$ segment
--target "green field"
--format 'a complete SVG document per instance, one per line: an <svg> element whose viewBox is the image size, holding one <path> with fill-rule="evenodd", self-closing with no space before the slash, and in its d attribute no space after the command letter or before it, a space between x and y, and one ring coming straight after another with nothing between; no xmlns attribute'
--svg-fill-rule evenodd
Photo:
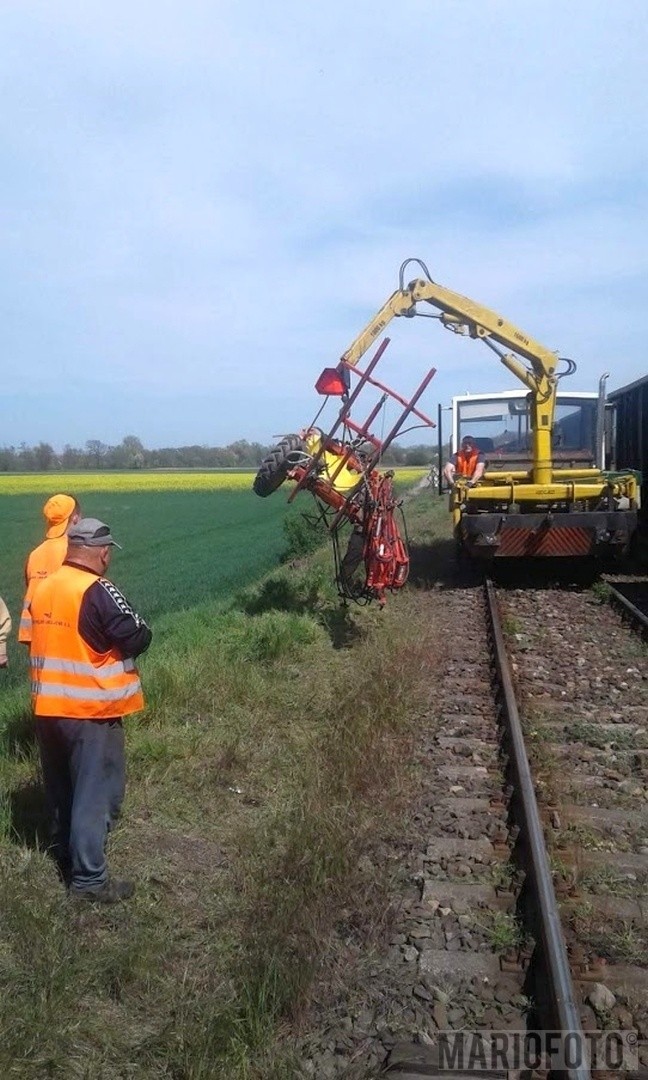
<svg viewBox="0 0 648 1080"><path fill-rule="evenodd" d="M81 495L83 514L107 521L124 550L114 552L110 576L155 629L157 643L164 636L172 614L223 598L267 571L276 562L285 543L282 525L288 506L282 494L261 502L250 489L251 476L245 490L204 490L113 491L85 492ZM3 495L0 483L3 556L0 572L0 592L10 609L16 627L23 595L23 567L27 553L43 539L42 494ZM18 678L14 664L19 654L18 646L10 644L9 686ZM24 665L19 663L20 677L24 678Z"/></svg>

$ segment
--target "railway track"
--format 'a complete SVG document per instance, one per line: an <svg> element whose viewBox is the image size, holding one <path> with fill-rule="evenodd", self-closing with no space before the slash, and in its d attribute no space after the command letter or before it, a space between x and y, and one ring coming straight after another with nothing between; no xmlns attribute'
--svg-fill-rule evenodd
<svg viewBox="0 0 648 1080"><path fill-rule="evenodd" d="M366 1078L388 1075L405 1080L439 1075L441 1033L450 1031L601 1030L638 1031L641 1072L648 1076L648 679L645 645L601 590L501 589L472 583L436 592L454 638L431 702L436 722L425 731L420 751L425 767L425 788L407 847L392 854L402 862L403 897L386 964L377 968L375 984L366 984L363 1014L330 1029L324 1053L313 1054L304 1076ZM570 1070L570 1080L587 1080L588 1068L581 1064Z"/></svg>
<svg viewBox="0 0 648 1080"><path fill-rule="evenodd" d="M648 581L629 581L621 582L609 582L611 598L639 631L648 637Z"/></svg>
<svg viewBox="0 0 648 1080"><path fill-rule="evenodd" d="M648 674L645 645L617 612L590 592L545 590L503 591L498 601L514 672L519 709L543 820L543 830L556 888L561 925L567 946L576 1002L587 1027L601 1027L601 1021L641 1032L641 1063L648 1067L646 1017L648 997ZM591 1005L593 983L606 988L597 1008Z"/></svg>

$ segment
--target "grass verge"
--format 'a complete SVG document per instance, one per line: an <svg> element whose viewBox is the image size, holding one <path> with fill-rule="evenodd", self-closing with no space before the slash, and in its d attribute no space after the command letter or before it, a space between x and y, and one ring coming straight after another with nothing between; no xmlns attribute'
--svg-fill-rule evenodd
<svg viewBox="0 0 648 1080"><path fill-rule="evenodd" d="M159 618L155 646L142 665L148 704L146 712L127 724L129 784L124 823L111 840L110 859L114 873L134 876L139 887L133 902L108 910L79 909L65 896L46 853L37 768L22 695L8 708L0 767L4 793L0 817L0 1072L5 1077L62 1078L171 1077L175 1080L281 1078L294 1075L294 1064L282 1038L287 1025L301 1014L342 912L369 923L383 917L385 881L376 863L362 857L398 816L408 794L408 758L417 722L429 702L428 663L440 631L420 620L421 593L414 589L393 599L386 609L341 609L333 591L328 553L319 552L300 567L284 567L225 606L209 602ZM418 582L424 590L435 576L424 556L435 528L424 505L413 507ZM445 523L444 509L437 509L441 540Z"/></svg>

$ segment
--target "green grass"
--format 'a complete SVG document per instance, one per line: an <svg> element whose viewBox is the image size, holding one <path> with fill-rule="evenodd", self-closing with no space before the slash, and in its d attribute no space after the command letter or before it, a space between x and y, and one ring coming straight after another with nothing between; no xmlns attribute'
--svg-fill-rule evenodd
<svg viewBox="0 0 648 1080"><path fill-rule="evenodd" d="M640 921L624 920L608 916L602 917L590 906L583 905L573 911L572 918L573 924L580 941L587 945L598 955L613 963L634 964L645 967L648 963L648 935L645 924Z"/></svg>
<svg viewBox="0 0 648 1080"><path fill-rule="evenodd" d="M353 911L355 925L367 930L384 918L388 872L368 869L358 857L396 826L407 800L410 748L418 719L429 707L429 658L438 654L444 629L420 618L419 606L450 546L444 505L426 495L407 505L413 539L415 588L391 599L385 611L339 607L328 548L295 565L277 566L286 542L280 525L287 510L281 493L268 500L201 493L84 496L84 511L107 519L126 548L114 557L114 578L153 625L154 642L141 667L148 709L126 723L129 779L123 822L110 841L112 871L136 878L138 891L130 903L107 910L76 909L64 894L46 854L38 774L26 703L24 659L12 647L12 682L2 704L0 841L0 1075L21 1078L138 1078L280 1080L296 1074L284 1033L307 1005L311 984L331 948L332 928L343 912ZM41 499L13 496L8 567L19 572L24 550L34 542Z"/></svg>
<svg viewBox="0 0 648 1080"><path fill-rule="evenodd" d="M602 865L597 868L589 868L580 874L579 883L584 891L592 891L600 894L621 897L637 897L648 885L648 880L642 879L638 882L619 873L609 866Z"/></svg>
<svg viewBox="0 0 648 1080"><path fill-rule="evenodd" d="M524 939L523 931L514 913L496 910L488 913L488 919L484 924L476 923L485 933L494 952L503 953L521 946Z"/></svg>
<svg viewBox="0 0 648 1080"><path fill-rule="evenodd" d="M577 721L565 726L565 737L568 742L580 742L597 749L630 750L641 744L641 738L638 739L634 732L630 733L624 731L614 732L608 730L602 731L594 724L584 721Z"/></svg>
<svg viewBox="0 0 648 1080"><path fill-rule="evenodd" d="M521 629L519 621L515 618L511 616L505 616L502 621L502 629L504 634L508 636L514 636L520 633L520 629Z"/></svg>
<svg viewBox="0 0 648 1080"><path fill-rule="evenodd" d="M609 602L610 597L610 586L608 582L604 581L594 581L590 587L590 592L593 599L600 604Z"/></svg>

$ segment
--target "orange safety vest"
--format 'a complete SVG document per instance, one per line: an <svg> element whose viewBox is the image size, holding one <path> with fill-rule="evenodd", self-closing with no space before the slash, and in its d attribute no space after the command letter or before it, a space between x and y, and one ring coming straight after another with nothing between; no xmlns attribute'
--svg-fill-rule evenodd
<svg viewBox="0 0 648 1080"><path fill-rule="evenodd" d="M34 714L39 717L61 717L83 720L93 720L119 717L141 709L144 703L141 685L134 660L122 658L118 649L112 648L105 652L97 652L81 637L78 627L81 604L87 589L98 580L93 573L65 564L42 583L33 596L31 610L33 626L30 652L31 666L31 692Z"/></svg>
<svg viewBox="0 0 648 1080"><path fill-rule="evenodd" d="M456 456L456 464L455 469L458 474L469 478L473 476L477 466L480 453L479 449L475 448L470 452L466 452L461 449L458 450Z"/></svg>
<svg viewBox="0 0 648 1080"><path fill-rule="evenodd" d="M31 642L32 624L30 605L35 589L39 583L61 567L66 557L68 541L66 535L61 537L46 539L29 554L25 568L25 576L27 587L23 603L19 627L18 638L19 642L27 643Z"/></svg>

